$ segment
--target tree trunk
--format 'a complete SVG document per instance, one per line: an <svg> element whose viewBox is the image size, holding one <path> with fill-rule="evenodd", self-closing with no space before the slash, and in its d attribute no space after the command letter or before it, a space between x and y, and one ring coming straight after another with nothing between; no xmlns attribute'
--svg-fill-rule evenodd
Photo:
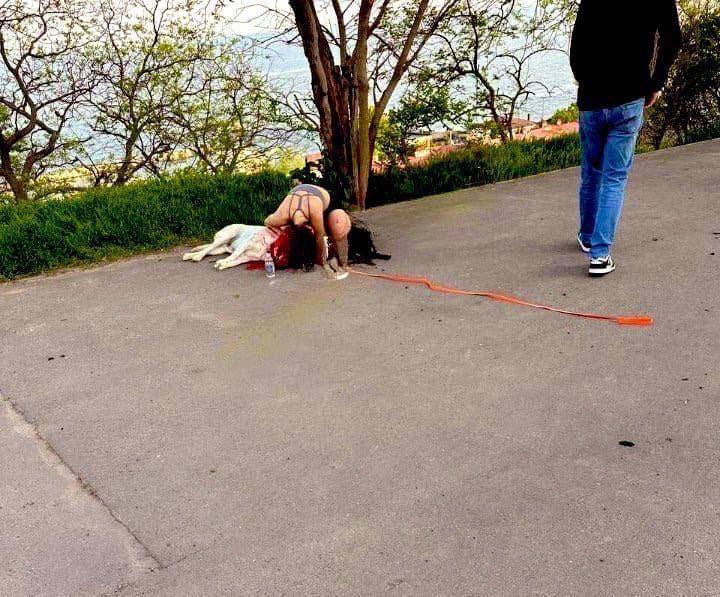
<svg viewBox="0 0 720 597"><path fill-rule="evenodd" d="M360 197L356 172L353 166L353 142L348 143L354 133L352 125L350 106L357 96L357 91L349 78L353 74L335 65L331 50L323 32L312 0L290 0L290 5L294 13L297 27L302 39L303 49L311 71L311 83L314 101L319 113L320 123L319 130L325 157L329 160L331 168L338 179L331 181L332 191L341 193L351 202L359 205L364 204L364 197Z"/></svg>
<svg viewBox="0 0 720 597"><path fill-rule="evenodd" d="M372 164L374 137L371 130L371 119L369 101L369 85L367 67L368 41L367 36L367 22L370 14L360 14L360 26L355 54L354 71L354 79L357 98L357 114L352 114L353 123L356 127L356 134L354 141L353 153L355 158L354 185L354 192L356 203L360 209L365 209L369 179Z"/></svg>
<svg viewBox="0 0 720 597"><path fill-rule="evenodd" d="M9 176L5 176L6 180L12 191L16 202L18 204L24 203L29 201L28 191L26 184L22 180L18 178L13 175Z"/></svg>
<svg viewBox="0 0 720 597"><path fill-rule="evenodd" d="M8 154L4 150L0 156L0 175L4 178L11 190L14 198L15 203L19 204L29 201L27 186L26 181L16 175L12 167L12 163L9 153Z"/></svg>

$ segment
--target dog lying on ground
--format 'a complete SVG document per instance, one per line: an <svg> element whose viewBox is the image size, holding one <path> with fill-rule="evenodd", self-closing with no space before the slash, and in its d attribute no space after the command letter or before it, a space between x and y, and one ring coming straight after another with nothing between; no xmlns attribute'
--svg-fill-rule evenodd
<svg viewBox="0 0 720 597"><path fill-rule="evenodd" d="M195 247L183 255L183 260L199 262L209 255L214 256L230 253L228 257L215 261L214 268L222 270L252 261L261 261L264 257L268 246L277 238L277 234L264 226L253 226L241 224L232 224L223 228L216 233L211 243Z"/></svg>
<svg viewBox="0 0 720 597"><path fill-rule="evenodd" d="M216 269L221 270L254 261L262 261L266 253L277 239L281 246L273 255L276 259L276 266L281 269L302 269L307 272L313 269L316 249L314 234L308 227L286 228L281 231L263 226L255 226L240 224L234 224L225 227L216 233L212 243L195 247L183 255L183 260L190 260L198 262L208 255L219 255L230 253L230 256L217 261L214 265Z"/></svg>

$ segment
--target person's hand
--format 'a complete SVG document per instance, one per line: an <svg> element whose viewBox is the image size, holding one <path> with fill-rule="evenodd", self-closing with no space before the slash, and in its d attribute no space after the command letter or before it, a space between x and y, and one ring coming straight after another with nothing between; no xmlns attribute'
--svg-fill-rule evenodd
<svg viewBox="0 0 720 597"><path fill-rule="evenodd" d="M660 91L654 91L649 94L645 99L645 107L650 107L654 105L660 97L661 93Z"/></svg>
<svg viewBox="0 0 720 597"><path fill-rule="evenodd" d="M323 270L326 276L331 279L338 280L342 280L348 277L349 273L346 271L338 264L337 259L333 258L326 262L323 266Z"/></svg>

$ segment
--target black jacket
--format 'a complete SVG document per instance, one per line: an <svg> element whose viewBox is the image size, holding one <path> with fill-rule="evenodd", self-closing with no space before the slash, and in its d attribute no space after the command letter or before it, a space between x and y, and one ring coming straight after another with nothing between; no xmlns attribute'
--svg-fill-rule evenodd
<svg viewBox="0 0 720 597"><path fill-rule="evenodd" d="M581 110L592 110L617 106L641 98L661 89L667 80L669 70L681 47L681 33L676 4L676 0L582 0L579 9L572 36L570 59L572 71L579 84L578 105Z"/></svg>

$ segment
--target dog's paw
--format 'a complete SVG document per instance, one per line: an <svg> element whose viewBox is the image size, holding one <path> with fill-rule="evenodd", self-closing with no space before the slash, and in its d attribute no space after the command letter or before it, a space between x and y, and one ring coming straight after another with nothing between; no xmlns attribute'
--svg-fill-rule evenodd
<svg viewBox="0 0 720 597"><path fill-rule="evenodd" d="M196 262L201 262L204 257L204 255L200 254L194 254L189 258L193 261Z"/></svg>
<svg viewBox="0 0 720 597"><path fill-rule="evenodd" d="M194 254L194 253L189 252L184 254L183 253L182 260L185 261L191 260Z"/></svg>
<svg viewBox="0 0 720 597"><path fill-rule="evenodd" d="M215 262L214 267L218 270L223 270L228 268L232 266L231 265L226 259L222 259Z"/></svg>

